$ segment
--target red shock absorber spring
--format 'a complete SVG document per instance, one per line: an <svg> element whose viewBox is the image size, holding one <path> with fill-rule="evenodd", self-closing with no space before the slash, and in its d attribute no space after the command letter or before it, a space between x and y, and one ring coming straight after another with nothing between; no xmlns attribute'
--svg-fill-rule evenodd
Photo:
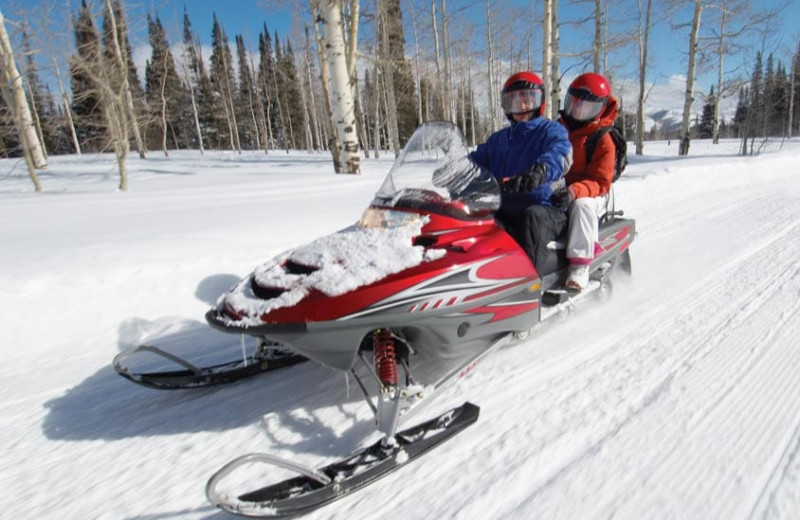
<svg viewBox="0 0 800 520"><path fill-rule="evenodd" d="M397 385L398 379L397 359L396 356L394 340L390 331L386 329L375 331L373 338L373 349L375 369L380 380L384 385Z"/></svg>

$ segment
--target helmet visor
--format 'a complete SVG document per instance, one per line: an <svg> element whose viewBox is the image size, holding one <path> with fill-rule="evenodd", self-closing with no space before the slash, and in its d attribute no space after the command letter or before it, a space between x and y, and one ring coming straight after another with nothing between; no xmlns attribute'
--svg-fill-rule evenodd
<svg viewBox="0 0 800 520"><path fill-rule="evenodd" d="M541 107L543 95L542 90L538 89L521 89L507 92L503 92L501 100L502 107L505 113L510 114L520 114L535 111Z"/></svg>
<svg viewBox="0 0 800 520"><path fill-rule="evenodd" d="M575 90L569 89L565 102L565 112L574 120L583 122L592 120L599 116L605 106L607 101L607 97L597 97L582 89Z"/></svg>

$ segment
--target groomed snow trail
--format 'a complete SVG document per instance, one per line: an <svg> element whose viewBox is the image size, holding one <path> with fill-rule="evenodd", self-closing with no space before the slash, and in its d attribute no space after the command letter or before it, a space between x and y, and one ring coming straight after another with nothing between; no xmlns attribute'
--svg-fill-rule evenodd
<svg viewBox="0 0 800 520"><path fill-rule="evenodd" d="M638 236L632 246L633 278L617 282L611 302L584 309L488 356L479 366L412 419L412 424L468 400L482 407L479 421L447 443L363 490L306 516L310 519L371 520L377 518L696 520L797 520L800 516L800 191L800 142L786 142L787 151L743 159L735 156L736 142L714 145L693 141L693 156L678 159L667 143L647 143L647 157L635 158L616 187L618 208L637 221ZM165 160L131 158L131 192L114 193L112 157L54 158L42 181L50 192L33 196L23 175L0 182L0 241L10 254L0 255L0 324L4 357L0 405L3 432L0 511L10 518L222 520L234 518L209 505L203 493L206 480L227 461L249 452L267 452L317 468L375 440L372 417L352 383L349 396L342 373L310 362L229 386L193 392L159 392L136 386L114 374L109 364L119 349L151 341L194 361L238 355L237 339L208 329L201 317L219 294L257 265L283 251L354 223L391 166L391 160L369 161L362 177L332 175L326 154L244 155L180 152Z"/></svg>

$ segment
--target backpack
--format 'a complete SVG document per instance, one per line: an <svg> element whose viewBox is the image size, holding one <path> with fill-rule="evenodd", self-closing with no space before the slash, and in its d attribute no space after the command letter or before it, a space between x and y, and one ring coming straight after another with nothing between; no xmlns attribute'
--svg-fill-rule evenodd
<svg viewBox="0 0 800 520"><path fill-rule="evenodd" d="M614 144L616 150L614 172L612 182L615 182L621 175L628 163L627 152L627 144L619 128L615 126L606 126L600 128L588 137L585 145L587 165L591 160L597 143L601 139L603 135L609 134Z"/></svg>

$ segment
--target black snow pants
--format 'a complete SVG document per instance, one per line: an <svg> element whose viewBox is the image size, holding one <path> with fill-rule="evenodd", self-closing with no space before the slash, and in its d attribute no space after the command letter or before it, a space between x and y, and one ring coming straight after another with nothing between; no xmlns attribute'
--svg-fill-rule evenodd
<svg viewBox="0 0 800 520"><path fill-rule="evenodd" d="M556 270L558 266L558 261L555 254L548 251L547 244L565 236L568 224L567 215L564 211L551 206L533 205L528 207L521 213L510 215L501 210L496 215L496 219L501 225L522 247L530 257L540 277Z"/></svg>

